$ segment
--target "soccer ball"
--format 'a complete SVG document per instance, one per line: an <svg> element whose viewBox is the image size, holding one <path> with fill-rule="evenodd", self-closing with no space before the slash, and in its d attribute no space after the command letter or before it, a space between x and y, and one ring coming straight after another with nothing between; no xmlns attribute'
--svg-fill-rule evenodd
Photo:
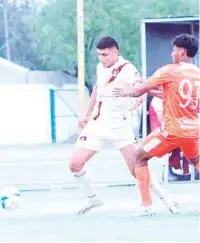
<svg viewBox="0 0 200 243"><path fill-rule="evenodd" d="M0 204L3 209L10 211L15 209L19 206L20 198L20 191L14 186L5 186L1 188L0 189Z"/></svg>

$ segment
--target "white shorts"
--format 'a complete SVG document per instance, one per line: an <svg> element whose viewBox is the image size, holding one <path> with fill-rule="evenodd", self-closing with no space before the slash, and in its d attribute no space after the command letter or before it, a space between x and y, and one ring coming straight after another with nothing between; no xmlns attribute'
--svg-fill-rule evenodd
<svg viewBox="0 0 200 243"><path fill-rule="evenodd" d="M82 131L78 139L77 138L76 146L80 148L83 148L95 151L99 151L108 143L113 143L114 145L117 149L121 149L136 142L135 136L132 127L132 123L128 122L126 122L120 127L115 128L111 129L110 127L105 126L105 124L92 120L85 126L85 127Z"/></svg>

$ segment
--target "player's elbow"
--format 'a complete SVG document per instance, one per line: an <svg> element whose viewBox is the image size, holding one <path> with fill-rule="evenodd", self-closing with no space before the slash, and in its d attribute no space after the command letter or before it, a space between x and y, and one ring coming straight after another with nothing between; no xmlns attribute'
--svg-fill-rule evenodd
<svg viewBox="0 0 200 243"><path fill-rule="evenodd" d="M138 97L142 95L143 93L144 95L144 91L143 84L142 84L138 82L134 84L136 85L133 86L132 93L132 97Z"/></svg>
<svg viewBox="0 0 200 243"><path fill-rule="evenodd" d="M137 89L135 89L132 91L132 95L130 96L134 97L138 97L142 95L142 94L141 90Z"/></svg>

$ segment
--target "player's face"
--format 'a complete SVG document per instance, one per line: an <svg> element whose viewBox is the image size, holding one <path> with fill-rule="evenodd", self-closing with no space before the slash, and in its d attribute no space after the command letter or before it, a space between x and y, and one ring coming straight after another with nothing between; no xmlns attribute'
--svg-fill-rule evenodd
<svg viewBox="0 0 200 243"><path fill-rule="evenodd" d="M178 63L184 60L186 54L186 50L183 48L179 48L181 47L174 46L171 54L173 62L176 63Z"/></svg>
<svg viewBox="0 0 200 243"><path fill-rule="evenodd" d="M97 53L99 61L100 61L105 68L108 68L115 64L118 58L118 56L119 52L117 48L113 47L111 48L101 49L97 49Z"/></svg>

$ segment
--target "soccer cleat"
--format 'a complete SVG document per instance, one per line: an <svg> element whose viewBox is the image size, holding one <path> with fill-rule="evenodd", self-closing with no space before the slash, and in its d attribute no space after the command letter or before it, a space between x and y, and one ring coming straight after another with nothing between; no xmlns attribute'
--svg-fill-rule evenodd
<svg viewBox="0 0 200 243"><path fill-rule="evenodd" d="M171 205L169 207L169 211L173 214L178 214L179 212L179 204L177 202L173 201Z"/></svg>
<svg viewBox="0 0 200 243"><path fill-rule="evenodd" d="M90 198L88 198L88 202L86 206L81 209L78 213L78 215L82 215L86 213L92 209L103 205L103 202L95 195L94 197Z"/></svg>
<svg viewBox="0 0 200 243"><path fill-rule="evenodd" d="M153 209L153 206L145 206L141 205L141 211L140 215L143 216L152 216L156 215L156 214Z"/></svg>

